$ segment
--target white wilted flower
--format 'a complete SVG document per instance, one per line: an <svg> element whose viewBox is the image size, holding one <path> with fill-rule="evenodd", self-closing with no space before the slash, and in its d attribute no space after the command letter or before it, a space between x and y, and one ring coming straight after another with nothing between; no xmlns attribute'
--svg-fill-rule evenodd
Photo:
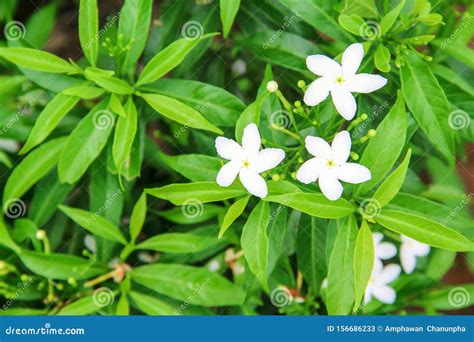
<svg viewBox="0 0 474 342"><path fill-rule="evenodd" d="M397 254L397 250L394 244L387 242L382 242L383 238L383 234L379 232L372 233L374 245L374 263L379 263L383 268L382 260L387 260L392 258Z"/></svg>
<svg viewBox="0 0 474 342"><path fill-rule="evenodd" d="M342 194L343 190L340 180L349 183L356 184L371 180L371 175L370 171L367 167L354 163L348 163L347 160L350 154L351 146L351 141L349 133L345 130L336 135L331 145L321 138L312 136L306 137L305 142L306 148L310 154L315 157L303 163L297 172L296 177L301 183L308 184L319 179L319 185L323 194L330 200L338 200Z"/></svg>
<svg viewBox="0 0 474 342"><path fill-rule="evenodd" d="M393 304L396 298L396 294L395 290L388 285L392 282L397 279L400 274L401 270L400 266L396 264L390 264L384 267L381 263L375 263L373 269L372 274L365 292L364 300L364 304L369 303L373 296L374 297L381 302L387 304Z"/></svg>
<svg viewBox="0 0 474 342"><path fill-rule="evenodd" d="M346 120L351 120L354 116L357 109L357 105L355 99L351 93L370 93L379 89L387 83L387 79L379 75L363 73L356 74L364 55L363 45L358 42L347 47L342 56L341 64L326 56L322 55L312 55L307 57L306 62L308 69L315 74L321 77L311 83L304 95L304 101L307 106L315 106L323 101L331 94L332 100L339 114Z"/></svg>
<svg viewBox="0 0 474 342"><path fill-rule="evenodd" d="M400 249L400 256L401 264L405 273L409 274L413 272L415 268L417 260L417 257L422 257L428 255L430 251L430 246L426 244L419 242L404 235L401 235L401 239L402 243Z"/></svg>
<svg viewBox="0 0 474 342"><path fill-rule="evenodd" d="M264 179L260 174L277 166L285 158L285 154L282 149L272 148L266 148L260 151L261 143L261 139L256 125L252 123L245 127L242 138L242 147L236 141L223 137L218 137L215 142L216 150L220 157L229 161L219 171L216 181L218 185L225 187L231 186L238 174L240 180L243 185L251 194L261 198L266 197L268 193L267 185Z"/></svg>

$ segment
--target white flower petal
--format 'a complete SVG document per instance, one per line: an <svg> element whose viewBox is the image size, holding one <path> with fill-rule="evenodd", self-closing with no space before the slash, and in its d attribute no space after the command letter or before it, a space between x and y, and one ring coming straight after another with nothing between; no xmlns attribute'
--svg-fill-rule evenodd
<svg viewBox="0 0 474 342"><path fill-rule="evenodd" d="M319 178L319 185L323 194L330 200L332 201L336 200L340 198L342 194L343 188L341 184L335 175L329 172L323 172Z"/></svg>
<svg viewBox="0 0 474 342"><path fill-rule="evenodd" d="M376 255L379 259L386 260L393 258L396 255L397 251L396 247L392 243L386 242L382 242L377 245L377 246L375 251Z"/></svg>
<svg viewBox="0 0 474 342"><path fill-rule="evenodd" d="M319 76L338 76L342 74L342 70L340 65L335 61L327 56L321 55L311 55L306 58L306 64L309 70L315 74Z"/></svg>
<svg viewBox="0 0 474 342"><path fill-rule="evenodd" d="M368 285L365 292L364 297L364 304L368 304L371 301L372 297L372 287L369 285Z"/></svg>
<svg viewBox="0 0 474 342"><path fill-rule="evenodd" d="M364 93L370 93L379 89L386 85L387 79L379 75L375 75L363 73L352 76L345 81L344 86L347 90L351 92Z"/></svg>
<svg viewBox="0 0 474 342"><path fill-rule="evenodd" d="M245 151L250 158L255 157L260 149L261 144L261 140L259 132L257 126L253 123L249 123L244 129L242 139L242 146Z"/></svg>
<svg viewBox="0 0 474 342"><path fill-rule="evenodd" d="M321 174L322 168L326 160L322 158L315 157L303 163L297 172L296 177L297 180L305 184L308 184L316 181L320 174Z"/></svg>
<svg viewBox="0 0 474 342"><path fill-rule="evenodd" d="M412 248L416 256L422 257L428 255L430 251L430 246L426 244L415 241L414 245Z"/></svg>
<svg viewBox="0 0 474 342"><path fill-rule="evenodd" d="M333 152L333 156L334 162L338 165L346 162L349 157L351 148L351 141L350 134L346 131L341 131L335 136L332 142L331 147Z"/></svg>
<svg viewBox="0 0 474 342"><path fill-rule="evenodd" d="M387 304L392 304L395 302L396 296L396 291L391 288L385 285L381 284L377 286L376 286L372 289L372 293L374 297L378 299L381 302Z"/></svg>
<svg viewBox="0 0 474 342"><path fill-rule="evenodd" d="M400 256L401 264L405 273L410 274L414 271L416 264L416 257L410 249L410 247L403 243L400 249Z"/></svg>
<svg viewBox="0 0 474 342"><path fill-rule="evenodd" d="M239 174L239 178L245 188L253 195L262 198L266 197L268 193L268 189L265 180L256 172L250 168L242 168Z"/></svg>
<svg viewBox="0 0 474 342"><path fill-rule="evenodd" d="M238 175L242 165L241 161L237 159L234 160L227 163L223 166L221 168L217 175L216 180L217 184L223 187L227 187L231 185L234 181L237 176Z"/></svg>
<svg viewBox="0 0 474 342"><path fill-rule="evenodd" d="M345 163L335 168L335 171L337 178L345 182L353 184L358 184L367 181L371 179L371 175L370 170L366 167L359 164L353 163Z"/></svg>
<svg viewBox="0 0 474 342"><path fill-rule="evenodd" d="M215 145L218 155L222 158L229 160L242 156L243 152L243 150L241 146L235 141L234 140L223 137L218 137L215 141Z"/></svg>
<svg viewBox="0 0 474 342"><path fill-rule="evenodd" d="M332 100L338 112L343 118L347 120L351 120L355 115L357 108L355 99L349 91L344 88L340 86L334 86L331 91Z"/></svg>
<svg viewBox="0 0 474 342"><path fill-rule="evenodd" d="M277 166L283 160L285 156L285 152L281 149L275 148L267 148L260 151L256 156L255 160L251 161L252 166L257 173L260 173L271 169Z"/></svg>
<svg viewBox="0 0 474 342"><path fill-rule="evenodd" d="M357 71L362 61L364 54L364 49L362 44L358 43L350 44L346 49L343 54L341 63L344 77L347 77L355 74Z"/></svg>
<svg viewBox="0 0 474 342"><path fill-rule="evenodd" d="M381 242L383 238L384 237L382 233L378 232L374 232L373 234L372 232L372 235L374 243L375 246Z"/></svg>
<svg viewBox="0 0 474 342"><path fill-rule="evenodd" d="M396 264L390 264L386 266L385 266L379 277L380 280L387 284L397 279L400 274L401 270L400 266Z"/></svg>
<svg viewBox="0 0 474 342"><path fill-rule="evenodd" d="M372 271L372 275L373 275L376 277L382 273L384 266L382 261L376 257L374 259L374 263Z"/></svg>
<svg viewBox="0 0 474 342"><path fill-rule="evenodd" d="M305 92L304 97L304 103L309 106L316 106L327 98L329 94L330 88L330 79L323 77L321 77L310 84L310 85Z"/></svg>
<svg viewBox="0 0 474 342"><path fill-rule="evenodd" d="M308 152L312 155L316 157L320 157L328 159L332 159L333 155L332 154L332 150L330 146L326 141L319 137L309 136L307 136L305 140L305 145Z"/></svg>

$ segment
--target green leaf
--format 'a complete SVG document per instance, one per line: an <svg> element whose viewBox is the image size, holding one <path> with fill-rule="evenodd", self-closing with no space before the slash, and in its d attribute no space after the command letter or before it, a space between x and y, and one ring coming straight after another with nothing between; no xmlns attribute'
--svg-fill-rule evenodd
<svg viewBox="0 0 474 342"><path fill-rule="evenodd" d="M220 0L220 15L222 23L223 29L223 34L224 38L227 38L235 18L240 6L240 0Z"/></svg>
<svg viewBox="0 0 474 342"><path fill-rule="evenodd" d="M342 220L338 220L338 231L332 252L330 257L328 271L328 284L326 298L326 304L329 315L346 315L350 313L354 302L354 250L357 237L357 224L354 216L352 215Z"/></svg>
<svg viewBox="0 0 474 342"><path fill-rule="evenodd" d="M353 40L352 36L341 29L336 21L333 17L332 13L328 13L327 6L323 6L319 0L310 0L306 1L296 0L281 0L280 2L287 7L293 12L297 14L304 21L318 30L331 37L339 41L346 42L352 42Z"/></svg>
<svg viewBox="0 0 474 342"><path fill-rule="evenodd" d="M245 108L244 103L236 96L219 87L204 83L187 79L183 80L179 79L161 79L150 84L145 85L139 88L145 92L156 93L173 98L193 108L199 112L209 121L218 126L230 127L234 127L241 113Z"/></svg>
<svg viewBox="0 0 474 342"><path fill-rule="evenodd" d="M385 35L388 32L395 22L405 4L405 0L400 0L399 4L389 12L382 18L380 22L381 36Z"/></svg>
<svg viewBox="0 0 474 342"><path fill-rule="evenodd" d="M357 15L350 15L342 14L338 17L338 21L341 26L342 27L347 31L355 35L360 36L363 31L361 31L361 27L363 28L365 24L365 20L361 17Z"/></svg>
<svg viewBox="0 0 474 342"><path fill-rule="evenodd" d="M25 265L25 266L38 275L51 279L66 280L71 277L77 279L87 279L107 272L108 268L76 256L56 253L46 254L28 251L22 251L19 254L20 259Z"/></svg>
<svg viewBox="0 0 474 342"><path fill-rule="evenodd" d="M174 156L167 155L160 152L160 159L164 161L165 164L183 176L192 181L215 181L218 172L222 165L221 159L205 155L195 154L182 154Z"/></svg>
<svg viewBox="0 0 474 342"><path fill-rule="evenodd" d="M116 311L116 315L125 315L125 316L130 314L130 308L128 300L126 294L122 292L122 294L117 304Z"/></svg>
<svg viewBox="0 0 474 342"><path fill-rule="evenodd" d="M59 205L58 208L78 225L95 235L126 245L127 243L126 239L123 236L119 228L117 227L107 219L101 216L97 213L95 213L80 209L68 207L63 205Z"/></svg>
<svg viewBox="0 0 474 342"><path fill-rule="evenodd" d="M56 127L63 117L68 114L71 109L76 105L80 98L64 95L59 93L49 102L40 114L36 121L34 126L25 144L19 154L24 154L36 146L43 142Z"/></svg>
<svg viewBox="0 0 474 342"><path fill-rule="evenodd" d="M50 53L35 49L15 47L16 48L0 48L0 56L17 65L18 66L38 71L42 71L52 73L66 73L75 72L76 70L73 66L66 61Z"/></svg>
<svg viewBox="0 0 474 342"><path fill-rule="evenodd" d="M406 103L420 127L434 146L445 156L448 161L454 162L454 150L453 129L449 127L449 108L447 99L445 94L429 67L420 57L413 53L409 53L405 58L405 62L401 69L400 76L401 74L402 89Z"/></svg>
<svg viewBox="0 0 474 342"><path fill-rule="evenodd" d="M81 0L79 8L79 38L82 50L87 59L92 66L95 66L99 49L99 25L97 0Z"/></svg>
<svg viewBox="0 0 474 342"><path fill-rule="evenodd" d="M366 147L360 160L360 164L369 168L372 176L371 180L357 185L354 192L354 196L360 196L372 189L385 177L397 160L405 144L407 125L407 114L405 110L405 106L400 91L395 103L387 115L377 128L377 135L369 140L367 147ZM383 110L379 106L379 110L374 113L374 117L380 115Z"/></svg>
<svg viewBox="0 0 474 342"><path fill-rule="evenodd" d="M88 296L79 299L63 307L57 314L61 316L76 316L89 315L94 313L100 310L101 308L100 306L96 305L96 301L94 296Z"/></svg>
<svg viewBox="0 0 474 342"><path fill-rule="evenodd" d="M151 250L168 253L195 253L206 249L218 243L218 240L212 237L208 237L196 235L189 233L166 233L164 234L157 235L144 241L135 247L138 249Z"/></svg>
<svg viewBox="0 0 474 342"><path fill-rule="evenodd" d="M137 86L152 82L160 78L180 64L189 52L200 42L205 39L215 36L215 33L210 33L196 39L180 39L174 42L161 51L150 60L145 66L136 83Z"/></svg>
<svg viewBox="0 0 474 342"><path fill-rule="evenodd" d="M158 188L146 189L146 193L158 198L164 199L169 201L175 205L182 205L191 199L203 203L220 201L241 196L246 194L246 192L243 188L235 186L225 187L221 187L214 182L196 182L194 183L172 184Z"/></svg>
<svg viewBox="0 0 474 342"><path fill-rule="evenodd" d="M374 244L371 231L367 221L363 220L359 231L357 235L357 239L355 244L354 257L354 279L355 299L354 312L358 312L357 311L365 293L366 288L371 277L374 261Z"/></svg>
<svg viewBox="0 0 474 342"><path fill-rule="evenodd" d="M130 155L137 128L138 114L134 103L131 96L125 104L125 110L127 113L126 117L119 116L116 126L112 150L114 163L120 175L122 167L123 167Z"/></svg>
<svg viewBox="0 0 474 342"><path fill-rule="evenodd" d="M61 138L54 139L43 144L28 155L18 164L11 174L6 183L3 195L3 204L5 205L10 201L18 199L37 182L47 174L56 164L61 151L67 138L63 137Z"/></svg>
<svg viewBox="0 0 474 342"><path fill-rule="evenodd" d="M0 164L2 164L8 168L12 168L13 166L13 164L8 154L4 151L0 151Z"/></svg>
<svg viewBox="0 0 474 342"><path fill-rule="evenodd" d="M420 242L436 247L456 251L474 251L474 243L467 238L456 231L430 219L412 213L402 212L397 210L383 209L380 214L375 217L375 221L386 228L391 230L397 233L405 235Z"/></svg>
<svg viewBox="0 0 474 342"><path fill-rule="evenodd" d="M249 123L254 123L258 126L260 121L261 107L268 94L270 93L266 92L260 96L243 111L238 120L236 124L235 131L235 135L238 142L241 143L244 129Z"/></svg>
<svg viewBox="0 0 474 342"><path fill-rule="evenodd" d="M132 86L131 86L126 82L120 79L107 74L103 72L99 69L89 67L85 69L85 74L86 78L95 83L104 89L112 93L123 95L127 95L132 94L134 90Z"/></svg>
<svg viewBox="0 0 474 342"><path fill-rule="evenodd" d="M148 37L148 32L150 24L152 12L153 0L126 0L120 12L120 17L117 34L122 37L122 44L125 46L129 45L131 47L125 51L121 57L122 69L124 73L132 66L136 63L143 51Z"/></svg>
<svg viewBox="0 0 474 342"><path fill-rule="evenodd" d="M355 211L355 207L345 199L340 199L336 201L331 201L321 194L297 192L295 193L276 195L270 195L262 200L266 201L279 203L315 217L326 218L341 218L351 214Z"/></svg>
<svg viewBox="0 0 474 342"><path fill-rule="evenodd" d="M20 251L20 247L14 242L10 235L8 231L8 227L4 221L3 217L0 217L0 245L2 245L9 248L17 253Z"/></svg>
<svg viewBox="0 0 474 342"><path fill-rule="evenodd" d="M138 236L141 231L145 221L146 217L147 205L147 201L146 194L144 191L140 197L133 208L132 213L130 219L130 231L131 241L134 242Z"/></svg>
<svg viewBox="0 0 474 342"><path fill-rule="evenodd" d="M386 48L383 44L379 44L381 45L378 45L374 55L374 61L375 65L380 71L385 72L390 72L391 68L390 63L390 52L388 48Z"/></svg>
<svg viewBox="0 0 474 342"><path fill-rule="evenodd" d="M42 6L36 9L29 17L26 23L26 28L24 31L26 35L25 39L32 47L39 48L43 47L48 41L54 28L56 23L56 19L58 4L54 3L50 3Z"/></svg>
<svg viewBox="0 0 474 342"><path fill-rule="evenodd" d="M251 271L260 282L265 290L268 291L268 285L267 276L269 252L269 240L266 232L270 218L270 212L269 203L261 201L252 211L243 229L241 237L241 244L244 255Z"/></svg>
<svg viewBox="0 0 474 342"><path fill-rule="evenodd" d="M374 194L373 199L376 200L379 206L383 207L387 204L396 196L403 184L409 164L411 155L411 149L409 149L403 161L393 172L389 177L387 177Z"/></svg>
<svg viewBox="0 0 474 342"><path fill-rule="evenodd" d="M235 201L228 209L222 221L218 237L220 240L226 231L238 217L242 214L245 209L250 198L250 196L247 196L242 198Z"/></svg>
<svg viewBox="0 0 474 342"><path fill-rule="evenodd" d="M355 14L365 18L366 17L373 18L378 17L378 12L377 7L374 0L345 0L345 6L342 13L349 15Z"/></svg>
<svg viewBox="0 0 474 342"><path fill-rule="evenodd" d="M222 214L224 210L222 206L211 204L203 204L202 206L198 205L182 207L175 207L168 210L155 212L158 216L162 217L171 222L176 223L182 225L190 225L205 222Z"/></svg>
<svg viewBox="0 0 474 342"><path fill-rule="evenodd" d="M204 268L193 267L181 264L152 264L154 265L141 266L134 269L130 272L132 280L157 292L179 300L186 301L190 304L206 306L217 306L242 305L245 299L245 292L239 287L233 284L225 278Z"/></svg>
<svg viewBox="0 0 474 342"><path fill-rule="evenodd" d="M219 134L223 134L222 130L207 121L199 112L179 101L169 97L156 94L142 94L142 96L147 103L155 110L162 115L172 120L182 124L185 128L190 127L210 131Z"/></svg>
<svg viewBox="0 0 474 342"><path fill-rule="evenodd" d="M460 310L464 308L468 308L474 305L474 284L458 284L450 286L446 286L440 289L436 289L429 291L423 291L420 297L415 298L414 301L409 303L415 306L421 306L436 310Z"/></svg>
<svg viewBox="0 0 474 342"><path fill-rule="evenodd" d="M121 102L121 101L117 95L112 93L110 96L109 104L108 105L111 110L118 115L125 118L127 115L127 113Z"/></svg>
<svg viewBox="0 0 474 342"><path fill-rule="evenodd" d="M178 315L177 310L174 309L166 303L152 296L139 293L139 292L132 291L128 294L133 301L132 305L146 314L151 316L158 315L165 315L169 316L174 315Z"/></svg>
<svg viewBox="0 0 474 342"><path fill-rule="evenodd" d="M114 115L109 111L105 109L106 102L103 100L92 109L79 123L68 137L59 159L58 168L58 172L60 181L72 184L80 179L92 162L96 159L107 142L114 125Z"/></svg>
<svg viewBox="0 0 474 342"><path fill-rule="evenodd" d="M98 97L99 97L105 93L104 89L88 85L79 85L77 86L73 86L62 91L62 94L70 96L74 96L79 98L88 100L90 99L94 99Z"/></svg>

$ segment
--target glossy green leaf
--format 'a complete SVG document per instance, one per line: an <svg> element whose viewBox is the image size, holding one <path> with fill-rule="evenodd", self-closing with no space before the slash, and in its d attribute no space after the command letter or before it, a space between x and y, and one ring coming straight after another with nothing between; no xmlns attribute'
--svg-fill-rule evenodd
<svg viewBox="0 0 474 342"><path fill-rule="evenodd" d="M150 238L142 242L135 247L138 249L151 250L168 253L195 253L207 249L218 242L216 238L196 235L189 233L167 233L163 234L160 234Z"/></svg>
<svg viewBox="0 0 474 342"><path fill-rule="evenodd" d="M338 21L341 26L342 27L347 31L355 35L360 36L362 35L364 29L364 25L366 25L365 20L361 17L357 15L350 15L342 14L338 17Z"/></svg>
<svg viewBox="0 0 474 342"><path fill-rule="evenodd" d="M53 73L66 73L75 72L76 70L73 66L64 60L50 53L39 50L28 48L14 47L16 48L8 48L2 47L0 50L0 56L19 66L38 71Z"/></svg>
<svg viewBox="0 0 474 342"><path fill-rule="evenodd" d="M148 315L166 315L168 316L173 315L177 315L177 311L172 307L166 303L152 296L133 291L128 294L133 301L132 305L133 305L144 313Z"/></svg>
<svg viewBox="0 0 474 342"><path fill-rule="evenodd" d="M133 93L133 87L126 82L120 79L110 75L108 75L94 68L88 67L85 71L85 76L90 80L109 92L122 95L128 95Z"/></svg>
<svg viewBox="0 0 474 342"><path fill-rule="evenodd" d="M92 296L88 296L79 299L63 307L57 314L63 316L76 316L89 315L98 311L102 308L96 304L96 299Z"/></svg>
<svg viewBox="0 0 474 342"><path fill-rule="evenodd" d="M220 15L223 28L223 34L224 38L227 38L235 18L240 6L240 0L220 0Z"/></svg>
<svg viewBox="0 0 474 342"><path fill-rule="evenodd" d="M215 181L218 172L222 165L221 160L217 157L213 157L205 155L195 154L184 154L172 156L160 152L160 157L164 162L168 166L183 176L192 181Z"/></svg>
<svg viewBox="0 0 474 342"><path fill-rule="evenodd" d="M105 218L101 216L97 213L95 213L80 209L68 207L63 205L58 206L58 208L78 225L95 235L100 236L107 239L124 244L128 243L123 236L119 228Z"/></svg>
<svg viewBox="0 0 474 342"><path fill-rule="evenodd" d="M146 194L144 191L140 197L133 208L132 213L130 219L130 231L131 241L135 241L142 229L145 222L147 209L147 201Z"/></svg>
<svg viewBox="0 0 474 342"><path fill-rule="evenodd" d="M409 164L411 155L411 149L409 149L403 161L385 180L380 186L374 194L373 199L377 202L380 207L384 207L387 204L396 196L403 184Z"/></svg>
<svg viewBox="0 0 474 342"><path fill-rule="evenodd" d="M62 91L62 94L76 97L87 100L92 99L99 97L105 93L105 90L100 88L88 85L76 85L78 86L73 86Z"/></svg>
<svg viewBox="0 0 474 342"><path fill-rule="evenodd" d="M11 237L8 230L9 230L8 227L4 221L3 217L0 217L0 245L2 245L9 248L17 253L20 251L20 248L14 241Z"/></svg>
<svg viewBox="0 0 474 342"><path fill-rule="evenodd" d="M456 231L430 219L411 213L388 209L383 209L380 214L375 217L375 221L386 228L391 230L397 233L405 235L420 242L436 247L456 251L474 251L474 242L470 240Z"/></svg>
<svg viewBox="0 0 474 342"><path fill-rule="evenodd" d="M112 152L115 165L120 174L122 168L127 161L130 154L137 129L138 114L132 98L130 97L125 105L125 110L127 113L126 117L119 116L115 130Z"/></svg>
<svg viewBox="0 0 474 342"><path fill-rule="evenodd" d="M374 55L374 61L375 65L380 71L385 72L390 72L391 68L390 63L390 58L391 58L389 49L387 48L382 44L381 44L379 45L378 45Z"/></svg>
<svg viewBox="0 0 474 342"><path fill-rule="evenodd" d="M236 124L235 131L235 135L239 143L241 143L244 129L249 123L254 123L258 126L260 119L261 111L261 107L264 101L270 93L266 92L260 96L243 111L238 120Z"/></svg>
<svg viewBox="0 0 474 342"><path fill-rule="evenodd" d="M95 66L99 50L99 24L97 0L81 0L79 7L79 38L82 50L91 65Z"/></svg>
<svg viewBox="0 0 474 342"><path fill-rule="evenodd" d="M162 115L176 122L183 124L183 127L191 127L210 131L219 134L223 134L222 130L210 123L197 111L181 102L170 97L154 94L142 94L143 99L155 110Z"/></svg>
<svg viewBox="0 0 474 342"><path fill-rule="evenodd" d="M392 27L396 20L399 16L401 11L405 4L405 0L400 0L400 1L397 6L396 6L383 17L380 22L380 28L381 32L380 32L382 36L386 34Z"/></svg>
<svg viewBox="0 0 474 342"><path fill-rule="evenodd" d="M34 126L25 144L19 154L23 154L29 151L34 147L43 142L56 127L65 115L66 116L72 108L76 105L79 100L78 97L69 96L61 94L57 94L46 106L40 114L36 121Z"/></svg>
<svg viewBox="0 0 474 342"><path fill-rule="evenodd" d="M374 263L374 243L371 231L367 221L363 220L357 236L354 253L354 279L355 299L354 312L358 312L357 311L365 293L366 288L370 280Z"/></svg>
<svg viewBox="0 0 474 342"><path fill-rule="evenodd" d="M117 95L112 93L110 96L110 99L108 105L111 110L118 115L122 117L126 117L127 115L127 113L124 107L121 102L121 101Z"/></svg>
<svg viewBox="0 0 474 342"><path fill-rule="evenodd" d="M242 198L235 201L228 209L222 221L222 222L218 236L220 240L226 231L238 217L242 214L245 209L250 198L250 196L247 196Z"/></svg>
<svg viewBox="0 0 474 342"><path fill-rule="evenodd" d="M18 199L36 183L48 173L57 163L61 151L64 146L67 138L63 137L47 141L49 142L43 144L25 157L15 168L9 177L6 183L3 195L3 201L4 205L10 201Z"/></svg>
<svg viewBox="0 0 474 342"><path fill-rule="evenodd" d="M141 266L136 268L131 271L132 280L157 292L182 301L186 301L192 304L206 306L217 306L242 305L245 299L245 292L239 287L233 284L225 278L204 268L190 266L179 264L152 264L154 265ZM195 291L199 291L197 295Z"/></svg>

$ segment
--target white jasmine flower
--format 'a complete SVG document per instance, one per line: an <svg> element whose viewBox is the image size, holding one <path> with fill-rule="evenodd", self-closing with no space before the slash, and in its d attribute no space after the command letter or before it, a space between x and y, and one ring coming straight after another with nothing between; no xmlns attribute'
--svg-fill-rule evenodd
<svg viewBox="0 0 474 342"><path fill-rule="evenodd" d="M11 153L16 153L19 149L19 143L12 139L0 139L0 150L4 150Z"/></svg>
<svg viewBox="0 0 474 342"><path fill-rule="evenodd" d="M351 93L370 93L381 88L387 83L387 79L379 75L367 74L366 73L356 74L364 55L364 50L362 44L355 43L346 48L343 54L341 64L323 55L313 55L307 57L306 62L308 69L315 74L321 77L311 83L305 93L304 98L305 104L309 106L315 106L326 99L330 93L334 104L339 114L347 120L351 120L355 115L357 108L355 99Z"/></svg>
<svg viewBox="0 0 474 342"><path fill-rule="evenodd" d="M382 242L383 238L383 234L375 231L372 235L374 243L374 263L379 263L383 267L382 260L387 260L393 258L396 254L397 250L394 244L387 242Z"/></svg>
<svg viewBox="0 0 474 342"><path fill-rule="evenodd" d="M284 159L285 155L283 149L271 148L267 148L260 151L261 141L257 126L252 123L245 127L243 134L241 146L234 140L223 137L218 137L215 142L216 150L220 157L229 161L219 171L216 181L221 186L226 187L231 186L238 174L240 180L243 185L251 194L261 198L266 197L268 193L267 185L264 179L260 174L277 166Z"/></svg>
<svg viewBox="0 0 474 342"><path fill-rule="evenodd" d="M362 183L371 179L371 175L370 171L367 167L354 163L348 163L347 160L349 156L351 147L351 140L348 131L342 131L335 136L331 146L322 138L311 136L306 137L305 142L306 148L310 154L315 157L303 163L297 172L296 177L302 183L307 184L314 182L319 178L319 185L323 194L330 200L336 200L340 198L343 188L339 180L354 184Z"/></svg>
<svg viewBox="0 0 474 342"><path fill-rule="evenodd" d="M402 243L400 249L400 256L401 264L405 273L409 274L413 272L415 268L417 260L416 258L425 256L429 254L430 250L430 246L426 244L419 242L404 235L401 235L401 239Z"/></svg>
<svg viewBox="0 0 474 342"><path fill-rule="evenodd" d="M387 285L397 279L401 271L400 266L395 264L390 264L384 267L382 264L375 263L373 271L367 287L365 293L364 300L364 304L369 303L373 296L374 297L381 302L387 304L393 304L396 298L396 294L395 290Z"/></svg>
<svg viewBox="0 0 474 342"><path fill-rule="evenodd" d="M96 241L94 236L89 234L84 237L84 244L85 246L90 252L95 254L97 251L97 246Z"/></svg>
<svg viewBox="0 0 474 342"><path fill-rule="evenodd" d="M273 81L269 81L266 86L267 91L268 91L272 93L277 91L278 89L278 84L277 82L272 80Z"/></svg>

